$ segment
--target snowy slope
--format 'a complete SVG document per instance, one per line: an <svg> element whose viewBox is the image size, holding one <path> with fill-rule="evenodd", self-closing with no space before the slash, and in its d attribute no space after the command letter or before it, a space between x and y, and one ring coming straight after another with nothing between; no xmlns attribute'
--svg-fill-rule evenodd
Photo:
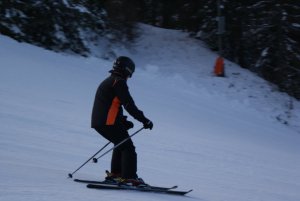
<svg viewBox="0 0 300 201"><path fill-rule="evenodd" d="M283 94L275 91L273 86L231 63L226 61L228 78L217 78L210 76L216 55L202 47L200 42L188 39L186 34L175 31L159 29L141 25L142 38L137 42L135 49L127 50L115 48L116 53L130 55L136 61L138 68L132 79L128 83L137 104L154 123L154 130L144 131L133 138L137 148L139 175L151 184L170 185L178 184L181 189L193 189L188 198L145 193L89 190L67 178L67 174L75 169L107 142L90 128L90 117L95 90L102 79L106 77L112 62L94 58L82 58L54 53L23 43L18 43L1 35L0 40L0 162L0 201L34 200L38 201L67 200L136 200L151 201L192 199L190 200L273 201L293 201L300 200L300 166L299 103ZM97 164L89 163L73 176L77 178L102 179L109 166L110 156L106 156ZM275 119L279 116L288 121L290 125L286 126ZM135 127L131 133L140 128L141 124L135 121ZM293 112L287 109L290 102L294 107Z"/></svg>

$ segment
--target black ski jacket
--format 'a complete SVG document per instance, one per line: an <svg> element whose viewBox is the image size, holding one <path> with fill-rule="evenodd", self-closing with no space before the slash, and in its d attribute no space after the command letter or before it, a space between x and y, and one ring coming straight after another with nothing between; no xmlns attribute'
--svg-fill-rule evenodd
<svg viewBox="0 0 300 201"><path fill-rule="evenodd" d="M113 73L112 75L105 79L99 86L96 93L92 112L92 116L91 127L94 128L100 128L104 126L109 126L118 124L122 124L122 120L124 119L122 105L126 111L137 120L143 123L150 121L144 116L143 112L138 109L134 102L134 101L129 92L127 84L127 80Z"/></svg>

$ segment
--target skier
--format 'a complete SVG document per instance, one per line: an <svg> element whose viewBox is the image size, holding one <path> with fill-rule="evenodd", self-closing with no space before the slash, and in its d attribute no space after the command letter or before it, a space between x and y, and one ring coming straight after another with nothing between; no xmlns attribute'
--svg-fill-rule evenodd
<svg viewBox="0 0 300 201"><path fill-rule="evenodd" d="M95 129L98 133L111 142L116 145L125 139L129 137L128 130L134 126L132 122L128 121L126 116L123 115L123 108L133 117L142 123L145 129L152 129L153 125L152 121L145 117L142 111L138 109L129 91L127 84L127 79L131 77L135 70L135 64L129 57L121 56L114 61L112 70L108 71L112 74L102 82L99 86L96 93L92 113L92 118L91 127ZM107 176L105 180L121 182L125 184L136 186L143 185L146 183L140 178L138 178L137 171L137 155L135 151L135 147L131 139L129 139L120 146L114 149L113 152L111 162L111 171Z"/></svg>

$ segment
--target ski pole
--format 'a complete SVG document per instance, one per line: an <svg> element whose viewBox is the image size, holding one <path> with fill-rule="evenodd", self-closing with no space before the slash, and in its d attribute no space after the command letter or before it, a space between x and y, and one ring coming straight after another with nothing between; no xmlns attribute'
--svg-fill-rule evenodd
<svg viewBox="0 0 300 201"><path fill-rule="evenodd" d="M74 174L80 169L93 158L99 153L112 142L109 142L105 145L98 151L92 156L84 163L78 168L73 172L68 174L68 177L71 178L73 177L73 173Z"/></svg>
<svg viewBox="0 0 300 201"><path fill-rule="evenodd" d="M96 163L98 162L98 159L102 157L114 149L118 147L125 142L131 138L145 128L143 127L141 128L134 133L130 135L130 136L119 143L104 153L97 158L93 158L93 162Z"/></svg>

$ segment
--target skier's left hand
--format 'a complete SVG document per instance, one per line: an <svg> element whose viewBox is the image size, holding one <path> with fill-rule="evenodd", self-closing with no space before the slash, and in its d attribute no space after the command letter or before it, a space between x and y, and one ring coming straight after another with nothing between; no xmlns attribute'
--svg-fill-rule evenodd
<svg viewBox="0 0 300 201"><path fill-rule="evenodd" d="M153 122L150 120L146 121L148 122L144 122L144 124L143 124L145 129L149 129L152 130L153 126Z"/></svg>

